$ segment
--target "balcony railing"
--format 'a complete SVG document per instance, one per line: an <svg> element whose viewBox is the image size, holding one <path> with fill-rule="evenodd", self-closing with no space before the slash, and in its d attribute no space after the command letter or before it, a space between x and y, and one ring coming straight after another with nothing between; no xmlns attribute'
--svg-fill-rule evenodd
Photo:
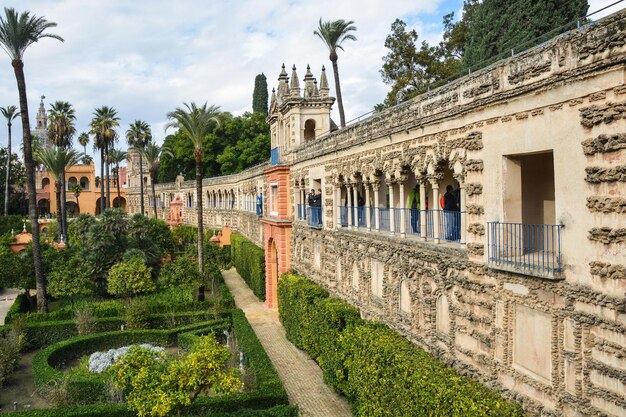
<svg viewBox="0 0 626 417"><path fill-rule="evenodd" d="M307 207L307 222L310 227L317 228L321 228L322 226L322 207Z"/></svg>
<svg viewBox="0 0 626 417"><path fill-rule="evenodd" d="M436 210L439 217L440 233L440 239L450 242L461 242L461 218L462 212L456 211Z"/></svg>
<svg viewBox="0 0 626 417"><path fill-rule="evenodd" d="M488 228L488 264L493 267L535 276L548 277L556 277L562 272L563 268L561 260L561 235L562 225L544 224L531 224L487 222Z"/></svg>
<svg viewBox="0 0 626 417"><path fill-rule="evenodd" d="M348 213L350 208L347 206L340 206L338 207L339 213L339 225L343 227L349 226L348 225Z"/></svg>
<svg viewBox="0 0 626 417"><path fill-rule="evenodd" d="M303 220L307 218L307 215L306 204L298 204L297 207L297 218Z"/></svg>

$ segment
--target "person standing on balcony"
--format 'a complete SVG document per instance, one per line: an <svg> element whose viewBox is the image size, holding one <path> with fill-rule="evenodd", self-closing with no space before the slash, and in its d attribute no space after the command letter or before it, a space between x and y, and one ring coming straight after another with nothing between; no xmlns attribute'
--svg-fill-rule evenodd
<svg viewBox="0 0 626 417"><path fill-rule="evenodd" d="M452 186L448 185L446 188L446 192L444 195L444 213L446 236L446 240L457 240L457 231L458 227L456 219L458 215L459 209L456 197Z"/></svg>
<svg viewBox="0 0 626 417"><path fill-rule="evenodd" d="M315 201L314 199L317 219L316 225L321 225L322 221L321 216L322 196L321 189L318 189L317 194L315 194Z"/></svg>
<svg viewBox="0 0 626 417"><path fill-rule="evenodd" d="M419 222L420 198L419 187L417 183L411 191L410 190L409 198L410 218L412 231L414 234L418 232Z"/></svg>
<svg viewBox="0 0 626 417"><path fill-rule="evenodd" d="M256 208L256 214L259 216L261 216L263 212L262 206L263 202L262 194L260 192L257 197Z"/></svg>
<svg viewBox="0 0 626 417"><path fill-rule="evenodd" d="M315 206L316 200L315 191L316 190L312 189L307 197L307 202L310 209L309 208L310 216L310 224L312 225L316 225L317 223L317 219Z"/></svg>

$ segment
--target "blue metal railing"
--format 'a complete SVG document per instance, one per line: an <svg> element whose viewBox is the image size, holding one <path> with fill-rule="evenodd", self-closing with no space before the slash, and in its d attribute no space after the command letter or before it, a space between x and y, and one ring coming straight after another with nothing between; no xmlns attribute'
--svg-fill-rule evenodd
<svg viewBox="0 0 626 417"><path fill-rule="evenodd" d="M367 226L366 213L366 209L364 206L360 206L356 208L357 218L357 226L360 228L366 228Z"/></svg>
<svg viewBox="0 0 626 417"><path fill-rule="evenodd" d="M405 218L405 222L406 228L405 226L406 233L412 235L419 236L421 235L420 220L420 209L406 209Z"/></svg>
<svg viewBox="0 0 626 417"><path fill-rule="evenodd" d="M280 148L278 147L276 147L271 149L271 156L270 161L271 165L278 165L280 162Z"/></svg>
<svg viewBox="0 0 626 417"><path fill-rule="evenodd" d="M393 212L394 223L394 230L397 234L401 232L401 210L396 208L390 210Z"/></svg>
<svg viewBox="0 0 626 417"><path fill-rule="evenodd" d="M531 275L544 276L552 276L563 271L561 260L561 231L564 225L544 224L532 224L487 222L488 230L487 236L488 240L488 262L491 266L508 269Z"/></svg>
<svg viewBox="0 0 626 417"><path fill-rule="evenodd" d="M307 222L310 227L319 228L323 227L322 226L322 207L307 207Z"/></svg>
<svg viewBox="0 0 626 417"><path fill-rule="evenodd" d="M439 225L440 229L439 236L440 240L444 240L450 242L461 242L461 217L462 213L458 211L436 210L439 217Z"/></svg>
<svg viewBox="0 0 626 417"><path fill-rule="evenodd" d="M297 204L297 218L300 219L305 219L307 218L307 214L306 205L304 204Z"/></svg>
<svg viewBox="0 0 626 417"><path fill-rule="evenodd" d="M390 210L389 208L385 208L379 207L377 209L379 217L379 230L384 231L390 231Z"/></svg>
<svg viewBox="0 0 626 417"><path fill-rule="evenodd" d="M434 239L434 221L433 210L424 210L424 214L426 226L425 229L426 229L425 234L426 239Z"/></svg>
<svg viewBox="0 0 626 417"><path fill-rule="evenodd" d="M340 206L338 207L339 213L339 225L343 227L344 227L348 226L348 213L349 207L345 206Z"/></svg>

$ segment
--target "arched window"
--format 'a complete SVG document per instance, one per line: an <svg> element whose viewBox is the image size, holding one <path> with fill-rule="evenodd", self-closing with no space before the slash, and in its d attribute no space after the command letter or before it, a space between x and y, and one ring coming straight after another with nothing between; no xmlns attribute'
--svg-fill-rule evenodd
<svg viewBox="0 0 626 417"><path fill-rule="evenodd" d="M68 181L67 182L67 189L68 191L72 189L78 182L76 178L77 177L70 177Z"/></svg>
<svg viewBox="0 0 626 417"><path fill-rule="evenodd" d="M88 178L86 177L81 177L80 180L80 185L83 191L87 191L89 190L90 182Z"/></svg>
<svg viewBox="0 0 626 417"><path fill-rule="evenodd" d="M315 124L316 126L315 120L311 119L309 119L305 121L304 128L304 137L305 141L310 141L315 139Z"/></svg>
<svg viewBox="0 0 626 417"><path fill-rule="evenodd" d="M50 183L50 179L46 177L42 179L41 188L43 189L47 189L48 186L49 188Z"/></svg>

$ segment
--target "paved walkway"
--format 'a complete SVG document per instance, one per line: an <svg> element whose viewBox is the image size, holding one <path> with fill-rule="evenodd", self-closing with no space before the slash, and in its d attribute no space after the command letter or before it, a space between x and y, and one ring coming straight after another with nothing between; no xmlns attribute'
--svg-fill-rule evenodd
<svg viewBox="0 0 626 417"><path fill-rule="evenodd" d="M17 295L19 294L19 290L15 289L0 289L0 325L4 324L5 317L8 311L13 304Z"/></svg>
<svg viewBox="0 0 626 417"><path fill-rule="evenodd" d="M222 271L226 283L233 295L237 307L242 309L275 367L287 391L290 403L298 405L300 409L300 415L306 417L346 417L351 416L350 407L346 399L333 392L331 388L324 384L321 370L318 365L303 352L290 343L286 338L284 329L279 320L278 311L266 308L263 303L258 300L234 268L228 271Z"/></svg>

